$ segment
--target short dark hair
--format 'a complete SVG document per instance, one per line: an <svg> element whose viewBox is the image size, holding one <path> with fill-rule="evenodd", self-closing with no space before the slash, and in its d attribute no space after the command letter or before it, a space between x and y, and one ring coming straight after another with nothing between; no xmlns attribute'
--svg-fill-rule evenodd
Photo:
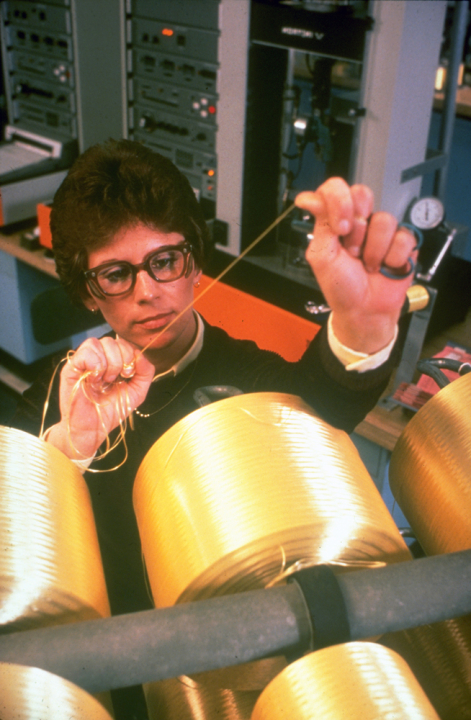
<svg viewBox="0 0 471 720"><path fill-rule="evenodd" d="M105 246L120 229L141 223L164 232L178 232L191 244L196 265L201 269L209 253L211 242L202 211L188 180L169 159L134 141L126 140L110 140L87 149L74 163L55 195L50 220L54 255L58 274L71 299L77 303L89 296L83 273L88 268L88 251Z"/></svg>

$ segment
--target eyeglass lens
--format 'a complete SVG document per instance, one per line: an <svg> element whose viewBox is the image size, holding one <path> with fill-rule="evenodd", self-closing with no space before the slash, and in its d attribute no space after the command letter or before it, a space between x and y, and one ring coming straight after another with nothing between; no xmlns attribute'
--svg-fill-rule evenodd
<svg viewBox="0 0 471 720"><path fill-rule="evenodd" d="M180 249L175 248L156 252L148 258L143 267L149 274L154 279L160 282L167 282L178 279L184 274L186 254ZM95 279L101 290L108 295L115 295L127 292L133 285L137 267L125 262L117 262L99 270L96 274Z"/></svg>

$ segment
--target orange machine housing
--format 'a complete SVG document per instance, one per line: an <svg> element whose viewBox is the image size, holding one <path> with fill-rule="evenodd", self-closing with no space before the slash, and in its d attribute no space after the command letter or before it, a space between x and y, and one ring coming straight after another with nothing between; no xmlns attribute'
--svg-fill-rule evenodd
<svg viewBox="0 0 471 720"><path fill-rule="evenodd" d="M319 325L256 297L220 282L215 285L206 293L198 297L213 280L203 274L200 286L196 291L195 309L211 324L221 327L234 338L254 340L260 348L274 351L289 361L296 361L301 357L310 342L320 329Z"/></svg>
<svg viewBox="0 0 471 720"><path fill-rule="evenodd" d="M50 216L51 210L50 206L40 203L37 206L37 217L40 234L39 239L40 244L48 249L52 249L52 238L50 228Z"/></svg>

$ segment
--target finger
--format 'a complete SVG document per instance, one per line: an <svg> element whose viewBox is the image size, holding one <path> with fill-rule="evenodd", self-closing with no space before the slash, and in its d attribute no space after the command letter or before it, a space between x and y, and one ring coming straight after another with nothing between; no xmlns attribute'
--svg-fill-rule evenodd
<svg viewBox="0 0 471 720"><path fill-rule="evenodd" d="M143 386L147 385L151 383L155 375L155 368L153 364L142 354L138 352L135 358L135 373L132 377L132 382L139 382Z"/></svg>
<svg viewBox="0 0 471 720"><path fill-rule="evenodd" d="M120 340L116 340L110 337L105 337L100 340L105 356L105 365L101 374L100 380L105 383L113 383L120 375L123 369L123 365L127 359L132 360L132 358L125 347Z"/></svg>
<svg viewBox="0 0 471 720"><path fill-rule="evenodd" d="M357 184L352 186L350 190L354 206L354 215L360 217L365 218L369 218L373 211L374 197L372 190L365 185Z"/></svg>
<svg viewBox="0 0 471 720"><path fill-rule="evenodd" d="M351 231L354 214L354 209L353 200L350 189L346 182L340 178L331 178L321 185L319 190L324 200L327 212L326 220L332 231L339 236L345 236Z"/></svg>
<svg viewBox="0 0 471 720"><path fill-rule="evenodd" d="M69 358L64 368L64 375L68 376L75 381L79 377L88 373L92 374L96 377L101 375L105 369L106 361L106 357L101 343L95 338L90 338L80 345L79 347Z"/></svg>
<svg viewBox="0 0 471 720"><path fill-rule="evenodd" d="M296 206L307 211L315 217L316 217L325 212L325 205L322 197L319 192L311 191L303 191L296 196L295 201Z"/></svg>
<svg viewBox="0 0 471 720"><path fill-rule="evenodd" d="M100 339L92 338L84 342L78 349L72 357L71 365L72 372L80 377L87 376L86 381L97 389L99 389L114 382L122 370L123 364L123 356L121 351L119 342L113 338L109 337ZM124 350L126 357L132 358L129 351Z"/></svg>
<svg viewBox="0 0 471 720"><path fill-rule="evenodd" d="M145 356L139 349L129 343L120 339L120 345L124 343L123 354L123 367L120 375L130 382L135 381L146 383L150 383L155 375L155 367Z"/></svg>
<svg viewBox="0 0 471 720"><path fill-rule="evenodd" d="M351 187L350 191L353 203L353 214L354 214L351 231L343 238L342 243L345 249L354 257L360 257L362 253L362 249L366 236L368 224L368 219L372 213L374 198L373 193L367 186L358 184Z"/></svg>
<svg viewBox="0 0 471 720"><path fill-rule="evenodd" d="M133 377L136 371L136 359L139 353L136 347L121 338L117 336L116 341L120 351L122 360L122 366L120 372L120 377L126 379Z"/></svg>
<svg viewBox="0 0 471 720"><path fill-rule="evenodd" d="M366 240L363 247L362 257L365 268L368 272L378 272L391 246L397 226L397 221L393 215L385 212L377 212L371 218L367 233Z"/></svg>
<svg viewBox="0 0 471 720"><path fill-rule="evenodd" d="M341 178L330 178L316 192L300 193L296 199L296 204L312 213L316 218L312 239L306 251L306 258L316 276L337 257L342 246L339 242L339 235L347 234L351 230L353 217L353 204L348 185Z"/></svg>
<svg viewBox="0 0 471 720"><path fill-rule="evenodd" d="M346 235L351 229L351 223L353 219L353 203L349 186L342 178L330 178L314 192L302 192L296 197L295 202L297 206L307 210L316 217L316 231L321 230L323 226L328 226L329 232L338 235Z"/></svg>
<svg viewBox="0 0 471 720"><path fill-rule="evenodd" d="M409 261L409 257L415 259L417 254L416 249L416 238L411 232L403 228L399 227L393 238L392 242L384 259L384 265L388 268L404 274L408 271Z"/></svg>
<svg viewBox="0 0 471 720"><path fill-rule="evenodd" d="M353 257L357 258L361 256L363 246L366 236L368 225L367 218L358 216L353 219L351 231L342 240L342 245L349 253Z"/></svg>

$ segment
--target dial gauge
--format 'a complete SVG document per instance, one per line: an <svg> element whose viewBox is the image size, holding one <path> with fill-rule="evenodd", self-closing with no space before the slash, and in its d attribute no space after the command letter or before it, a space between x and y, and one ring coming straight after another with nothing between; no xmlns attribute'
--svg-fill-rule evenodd
<svg viewBox="0 0 471 720"><path fill-rule="evenodd" d="M445 212L443 204L438 198L432 197L426 197L416 200L413 204L410 210L410 219L413 225L420 229L425 230L436 228L444 219Z"/></svg>

